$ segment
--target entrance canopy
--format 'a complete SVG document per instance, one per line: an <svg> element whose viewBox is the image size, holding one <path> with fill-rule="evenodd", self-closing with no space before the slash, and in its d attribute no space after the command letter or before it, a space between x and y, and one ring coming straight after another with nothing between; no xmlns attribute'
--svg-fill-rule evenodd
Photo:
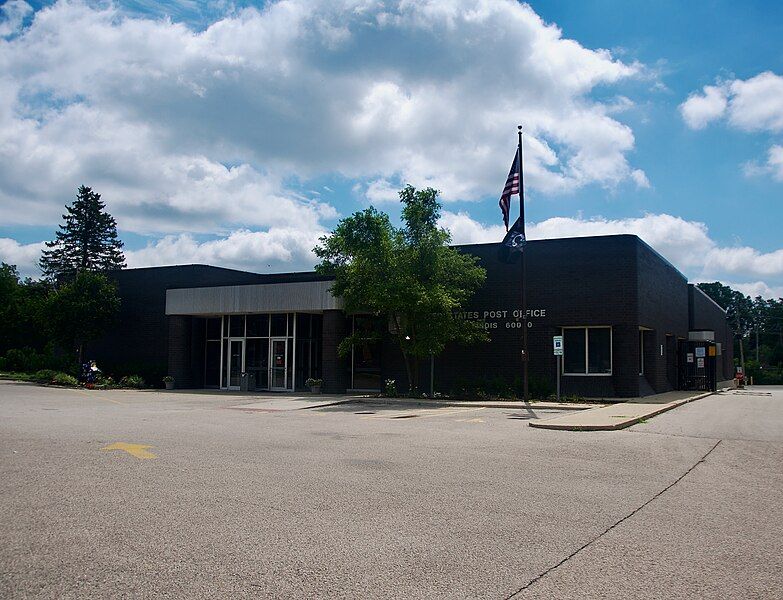
<svg viewBox="0 0 783 600"><path fill-rule="evenodd" d="M334 297L329 290L333 281L311 281L299 282L171 289L166 290L166 315L194 315L242 314L268 312L318 312L342 309L342 300Z"/></svg>

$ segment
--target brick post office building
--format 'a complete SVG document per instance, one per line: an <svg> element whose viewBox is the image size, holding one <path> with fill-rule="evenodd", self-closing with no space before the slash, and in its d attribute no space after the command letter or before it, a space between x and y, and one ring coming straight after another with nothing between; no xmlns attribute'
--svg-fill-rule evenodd
<svg viewBox="0 0 783 600"><path fill-rule="evenodd" d="M119 324L89 350L105 372L141 373L154 383L167 374L173 376L178 388L254 389L276 391L304 390L308 377L323 379L324 392L378 391L386 379L395 379L399 390L408 387L401 354L388 335L388 324L371 315L347 315L339 299L330 294L331 280L315 273L259 274L203 265L185 265L121 270L113 273L122 301ZM565 348L561 369L562 393L605 398L633 397L676 389L682 385L683 341L696 339L710 341L716 380L721 381L733 377L732 338L725 312L642 240L632 235L606 236L529 241L526 248L529 371L531 382L555 382L557 365L552 349L552 337L562 334ZM499 381L511 386L520 379L521 327L519 264L501 262L497 244L460 245L458 250L478 256L487 273L486 283L458 318L480 320L491 341L467 346L454 345L421 366L420 388L448 393ZM355 347L349 356L338 356L337 346L353 330L380 332L381 341Z"/></svg>

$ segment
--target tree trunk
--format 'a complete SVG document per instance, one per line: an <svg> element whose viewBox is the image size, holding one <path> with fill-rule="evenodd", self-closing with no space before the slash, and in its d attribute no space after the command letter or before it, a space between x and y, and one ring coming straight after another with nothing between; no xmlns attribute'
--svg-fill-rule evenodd
<svg viewBox="0 0 783 600"><path fill-rule="evenodd" d="M418 395L419 383L419 372L420 362L418 357L414 357L414 363L413 367L414 377L412 389L414 393L414 395Z"/></svg>
<svg viewBox="0 0 783 600"><path fill-rule="evenodd" d="M409 389L407 394L410 395L412 388L412 383L413 379L411 366L410 363L410 358L406 351L402 351L403 355L405 364L408 381L408 385Z"/></svg>

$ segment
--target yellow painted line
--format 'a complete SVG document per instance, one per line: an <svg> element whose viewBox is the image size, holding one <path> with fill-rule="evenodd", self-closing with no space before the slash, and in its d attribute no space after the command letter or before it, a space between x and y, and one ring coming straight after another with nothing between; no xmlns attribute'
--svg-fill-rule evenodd
<svg viewBox="0 0 783 600"><path fill-rule="evenodd" d="M124 403L114 400L108 398L104 398L98 397L99 400L103 400L107 401L120 405L124 405Z"/></svg>
<svg viewBox="0 0 783 600"><path fill-rule="evenodd" d="M479 418L474 418L470 419L459 419L455 420L458 422L475 423L484 423L484 420Z"/></svg>
<svg viewBox="0 0 783 600"><path fill-rule="evenodd" d="M82 396L98 400L111 402L120 405L124 405L124 403L97 395L99 393L93 390L89 390L81 388L77 390Z"/></svg>
<svg viewBox="0 0 783 600"><path fill-rule="evenodd" d="M125 442L118 442L102 448L101 450L118 450L123 451L139 459L154 459L158 457L146 449L154 447L150 445L123 443Z"/></svg>

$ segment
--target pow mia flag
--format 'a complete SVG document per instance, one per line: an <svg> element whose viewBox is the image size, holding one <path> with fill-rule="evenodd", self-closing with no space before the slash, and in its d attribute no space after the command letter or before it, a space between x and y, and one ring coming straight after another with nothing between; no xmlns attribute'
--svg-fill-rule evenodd
<svg viewBox="0 0 783 600"><path fill-rule="evenodd" d="M514 262L516 258L516 254L522 252L526 243L526 239L524 231L523 223L520 216L514 223L505 236L500 246L500 259L504 262Z"/></svg>

